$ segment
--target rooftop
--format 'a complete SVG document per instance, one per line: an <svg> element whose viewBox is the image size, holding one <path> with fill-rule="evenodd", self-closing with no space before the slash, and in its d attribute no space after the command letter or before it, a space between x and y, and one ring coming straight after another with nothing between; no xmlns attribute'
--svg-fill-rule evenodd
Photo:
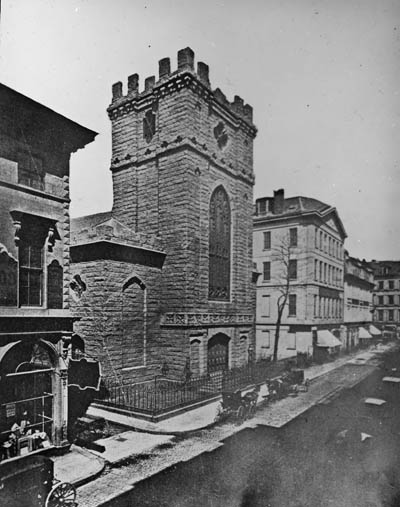
<svg viewBox="0 0 400 507"><path fill-rule="evenodd" d="M4 133L18 137L22 134L24 139L31 143L38 142L44 145L55 147L65 152L74 152L89 143L93 141L97 133L73 121L32 99L1 83L0 84L0 111L1 117L0 128Z"/></svg>

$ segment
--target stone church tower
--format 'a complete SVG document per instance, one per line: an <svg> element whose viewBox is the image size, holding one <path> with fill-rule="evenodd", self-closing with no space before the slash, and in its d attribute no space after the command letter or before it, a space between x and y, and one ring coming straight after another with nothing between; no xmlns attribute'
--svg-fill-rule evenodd
<svg viewBox="0 0 400 507"><path fill-rule="evenodd" d="M230 103L220 89L211 90L208 65L198 62L195 72L193 50L186 48L178 52L178 68L172 72L169 58L160 59L158 80L153 76L145 79L143 91L139 91L139 78L137 74L129 76L126 94L121 82L114 84L108 113L112 124L112 145L113 207L110 216L119 227L130 231L137 244L136 249L144 248L143 254L130 269L134 276L133 285L146 289L140 303L145 305L141 328L146 335L144 342L147 374L153 374L163 363L168 365L169 373L178 376L190 365L191 374L197 375L242 365L247 362L254 348L255 285L252 281L252 227L254 175L253 170L253 141L257 133L252 121L252 108L237 96ZM164 255L162 267L151 261L158 255ZM131 302L134 306L139 299L132 296ZM115 340L115 346L125 340ZM113 267L115 274L121 269Z"/></svg>

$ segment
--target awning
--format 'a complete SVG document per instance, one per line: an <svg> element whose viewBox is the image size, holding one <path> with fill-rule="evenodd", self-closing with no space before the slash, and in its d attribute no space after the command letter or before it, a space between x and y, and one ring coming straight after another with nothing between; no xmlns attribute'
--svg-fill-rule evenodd
<svg viewBox="0 0 400 507"><path fill-rule="evenodd" d="M372 335L363 327L359 327L359 339L368 339L372 338Z"/></svg>
<svg viewBox="0 0 400 507"><path fill-rule="evenodd" d="M318 330L317 333L317 346L319 347L332 348L337 347L341 347L342 345L341 341L337 338L328 330Z"/></svg>
<svg viewBox="0 0 400 507"><path fill-rule="evenodd" d="M370 325L369 327L369 331L371 335L376 336L380 335L382 334L380 330L375 327L374 325Z"/></svg>

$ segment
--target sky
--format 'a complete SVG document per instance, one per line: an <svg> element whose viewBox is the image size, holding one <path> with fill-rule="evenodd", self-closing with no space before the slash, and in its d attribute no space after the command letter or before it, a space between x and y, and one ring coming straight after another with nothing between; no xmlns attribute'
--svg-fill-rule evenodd
<svg viewBox="0 0 400 507"><path fill-rule="evenodd" d="M345 245L352 256L369 259L400 259L400 0L215 0L161 0L144 2L135 0L2 0L0 34L0 81L98 133L96 141L71 156L71 216L77 216L112 209L112 191L110 167L111 149L110 123L105 111L111 100L111 85L118 80L126 84L128 75L138 72L143 87L145 77L158 74L158 60L168 56L175 71L177 50L189 46L194 50L196 59L209 64L212 88L220 87L230 100L237 94L254 107L254 121L259 131L254 145L255 197L272 195L275 189L284 188L286 197L298 195L313 197L336 207L348 234Z"/></svg>

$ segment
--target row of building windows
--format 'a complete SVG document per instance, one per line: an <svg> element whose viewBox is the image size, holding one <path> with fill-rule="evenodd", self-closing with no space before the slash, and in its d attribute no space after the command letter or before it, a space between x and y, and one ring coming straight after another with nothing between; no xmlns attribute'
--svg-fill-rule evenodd
<svg viewBox="0 0 400 507"><path fill-rule="evenodd" d="M271 341L270 330L262 330L259 339L261 351L261 356L264 357L263 349L268 349L272 348L273 339ZM287 333L282 341L286 349L291 350L296 350L296 333Z"/></svg>
<svg viewBox="0 0 400 507"><path fill-rule="evenodd" d="M296 280L297 278L297 259L293 259L289 261L287 274L290 280ZM263 281L270 281L271 279L271 262L269 261L265 261L267 262L263 262ZM286 278L286 274L282 274L282 278Z"/></svg>
<svg viewBox="0 0 400 507"><path fill-rule="evenodd" d="M370 302L353 298L347 298L346 303L347 307L351 307L368 308L370 307Z"/></svg>
<svg viewBox="0 0 400 507"><path fill-rule="evenodd" d="M334 266L328 264L321 261L315 260L314 263L314 280L324 283L336 286L341 286L343 277L343 270Z"/></svg>
<svg viewBox="0 0 400 507"><path fill-rule="evenodd" d="M400 310L395 309L397 310L392 309L386 310L378 309L376 313L375 312L375 316L379 322L395 321L399 321L400 319Z"/></svg>
<svg viewBox="0 0 400 507"><path fill-rule="evenodd" d="M342 306L340 298L333 298L325 297L314 295L314 318L341 318L343 314Z"/></svg>
<svg viewBox="0 0 400 507"><path fill-rule="evenodd" d="M384 290L386 289L391 290L400 288L400 280L380 280L382 281L378 281L376 287L380 290Z"/></svg>
<svg viewBox="0 0 400 507"><path fill-rule="evenodd" d="M288 316L293 317L291 316L296 316L297 312L297 296L294 294L289 294L288 299ZM262 298L261 317L270 317L270 295L263 295Z"/></svg>
<svg viewBox="0 0 400 507"><path fill-rule="evenodd" d="M392 305L399 304L400 306L400 295L396 295L393 294L389 295L379 295L374 298L376 304L383 305L387 304L388 305Z"/></svg>
<svg viewBox="0 0 400 507"><path fill-rule="evenodd" d="M343 254L342 247L339 241L330 236L329 234L325 233L321 230L315 229L315 248L322 251L327 254L338 259L343 259Z"/></svg>
<svg viewBox="0 0 400 507"><path fill-rule="evenodd" d="M298 246L298 233L297 228L290 228L289 231L289 247L293 248ZM266 250L270 250L272 247L272 235L271 231L267 231L263 233L263 249Z"/></svg>

